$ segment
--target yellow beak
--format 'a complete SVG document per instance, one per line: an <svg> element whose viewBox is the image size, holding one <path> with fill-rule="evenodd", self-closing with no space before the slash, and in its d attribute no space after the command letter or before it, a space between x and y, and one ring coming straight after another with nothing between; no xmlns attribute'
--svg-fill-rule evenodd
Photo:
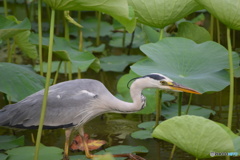
<svg viewBox="0 0 240 160"><path fill-rule="evenodd" d="M201 94L201 93L195 90L184 86L173 82L173 83L168 86L173 90L174 90L190 93L197 94Z"/></svg>

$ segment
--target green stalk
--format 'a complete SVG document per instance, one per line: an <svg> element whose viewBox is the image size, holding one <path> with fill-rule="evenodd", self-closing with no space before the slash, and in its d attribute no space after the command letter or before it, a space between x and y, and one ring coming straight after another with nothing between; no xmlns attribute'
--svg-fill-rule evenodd
<svg viewBox="0 0 240 160"><path fill-rule="evenodd" d="M164 29L161 29L160 31L160 35L159 40L162 40L163 38Z"/></svg>
<svg viewBox="0 0 240 160"><path fill-rule="evenodd" d="M4 12L5 16L8 16L8 9L7 4L7 0L5 0L3 1L4 5Z"/></svg>
<svg viewBox="0 0 240 160"><path fill-rule="evenodd" d="M190 96L187 109L185 114L187 115L189 111L191 102L192 100L192 95L194 94L190 94Z"/></svg>
<svg viewBox="0 0 240 160"><path fill-rule="evenodd" d="M96 46L99 46L100 44L100 37L101 23L101 12L97 12L97 20L98 18L97 25L97 29L96 42Z"/></svg>
<svg viewBox="0 0 240 160"><path fill-rule="evenodd" d="M176 149L176 145L174 144L170 155L169 160L172 160L173 158L174 153Z"/></svg>
<svg viewBox="0 0 240 160"><path fill-rule="evenodd" d="M213 40L213 32L214 28L213 30L214 26L214 19L213 15L211 15L210 26L210 30L211 40Z"/></svg>
<svg viewBox="0 0 240 160"><path fill-rule="evenodd" d="M60 61L56 72L55 75L53 85L56 84L58 77L60 68L61 68L62 61Z"/></svg>
<svg viewBox="0 0 240 160"><path fill-rule="evenodd" d="M182 108L182 97L183 93L181 92L179 92L178 101L178 116L181 116Z"/></svg>
<svg viewBox="0 0 240 160"><path fill-rule="evenodd" d="M54 28L55 15L55 11L53 8L51 12L50 30L49 44L48 57L48 67L45 86L44 95L42 104L41 115L40 117L38 130L36 144L34 159L34 160L38 160L39 154L40 144L42 132L44 121L47 104L48 93L50 82L51 75L52 61L52 54L53 46Z"/></svg>
<svg viewBox="0 0 240 160"><path fill-rule="evenodd" d="M38 52L39 50L39 55L40 71L40 75L43 76L43 66L42 51L42 9L41 11L42 5L42 0L39 0L38 5L38 35L39 45Z"/></svg>
<svg viewBox="0 0 240 160"><path fill-rule="evenodd" d="M156 95L155 93L156 97L156 117L155 124L154 128L158 126L161 114L161 112L162 104L161 106L162 100L161 102L162 98L162 91L160 90L156 90Z"/></svg>
<svg viewBox="0 0 240 160"><path fill-rule="evenodd" d="M230 86L229 103L228 120L228 126L231 130L232 124L232 118L233 112L234 96L234 70L233 65L232 50L231 41L230 30L231 29L227 28L227 38L228 50L229 66L230 72L229 70L230 78Z"/></svg>
<svg viewBox="0 0 240 160"><path fill-rule="evenodd" d="M155 95L156 97L156 114L155 127L153 128L157 127L158 123L159 125L159 121L161 114L162 103L161 105L162 101L161 103L162 97L162 91L158 90L157 90ZM159 40L162 40L163 36L163 29L161 29L160 34Z"/></svg>

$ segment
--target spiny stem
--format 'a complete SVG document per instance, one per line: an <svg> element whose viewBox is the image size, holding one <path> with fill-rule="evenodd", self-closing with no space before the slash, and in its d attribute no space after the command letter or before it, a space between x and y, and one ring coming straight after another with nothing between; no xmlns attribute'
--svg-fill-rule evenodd
<svg viewBox="0 0 240 160"><path fill-rule="evenodd" d="M40 144L42 132L44 121L47 104L48 92L50 84L51 73L52 63L52 54L53 46L54 28L55 15L55 11L53 8L51 12L50 30L49 44L48 57L48 67L45 86L44 95L42 104L41 115L40 117L38 130L36 144L34 159L34 160L38 160L39 154Z"/></svg>

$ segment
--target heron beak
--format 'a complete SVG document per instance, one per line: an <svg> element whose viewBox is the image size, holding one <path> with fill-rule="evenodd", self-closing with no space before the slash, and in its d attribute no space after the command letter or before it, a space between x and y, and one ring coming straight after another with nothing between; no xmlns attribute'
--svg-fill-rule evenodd
<svg viewBox="0 0 240 160"><path fill-rule="evenodd" d="M201 94L201 93L195 90L184 86L173 82L173 83L168 86L173 90L184 92L196 94Z"/></svg>

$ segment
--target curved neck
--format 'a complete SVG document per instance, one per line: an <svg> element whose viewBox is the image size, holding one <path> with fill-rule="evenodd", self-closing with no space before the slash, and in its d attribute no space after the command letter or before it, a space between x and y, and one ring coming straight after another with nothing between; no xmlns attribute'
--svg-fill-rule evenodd
<svg viewBox="0 0 240 160"><path fill-rule="evenodd" d="M123 101L118 99L115 101L111 101L113 102L111 106L112 109L114 109L114 112L123 113L127 113L136 112L140 110L145 107L146 102L146 98L142 95L142 90L147 87L145 86L140 85L140 81L142 80L135 80L132 84L130 88L130 94L133 102L132 103Z"/></svg>

